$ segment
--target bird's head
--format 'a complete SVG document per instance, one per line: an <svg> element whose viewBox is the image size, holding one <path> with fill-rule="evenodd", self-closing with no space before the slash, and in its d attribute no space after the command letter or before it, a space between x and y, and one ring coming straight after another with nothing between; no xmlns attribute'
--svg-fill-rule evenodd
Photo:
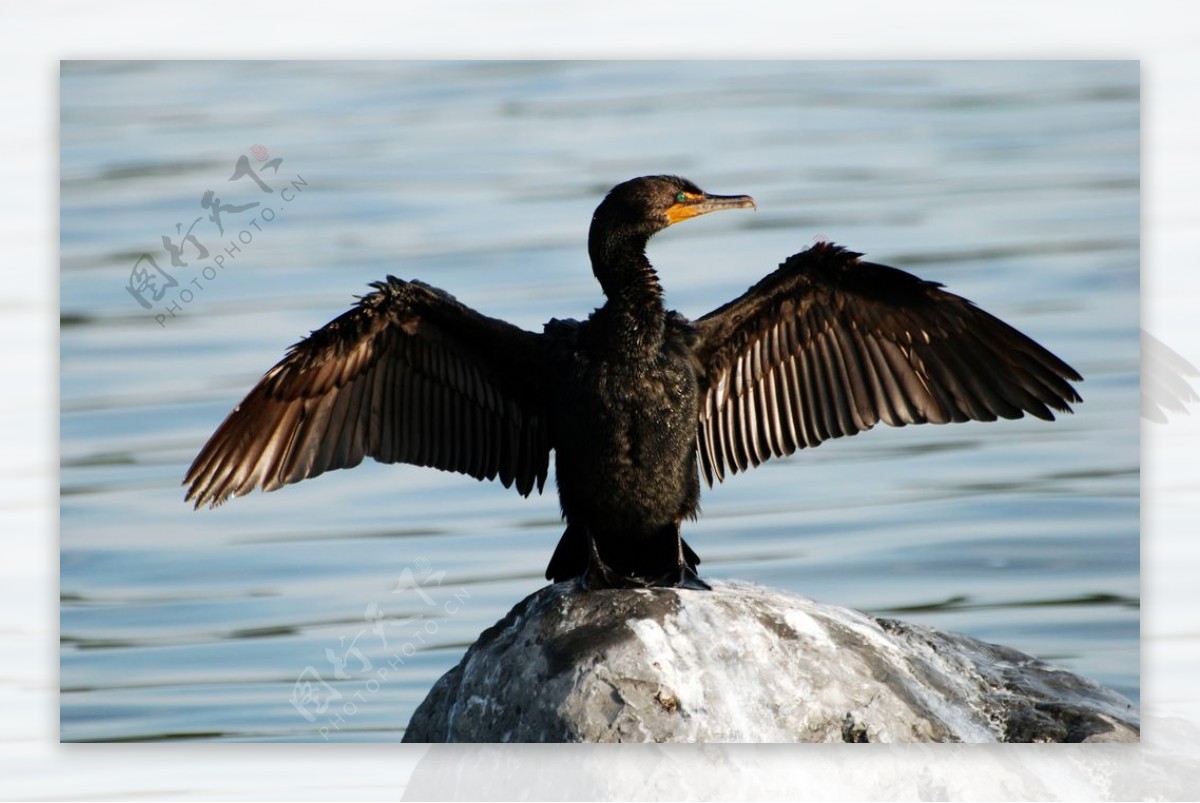
<svg viewBox="0 0 1200 803"><path fill-rule="evenodd" d="M712 196L688 180L676 175L644 175L639 178L625 181L608 191L608 195L596 210L592 218L592 227L621 228L649 236L683 220L721 210L754 208L754 199L749 196Z"/></svg>
<svg viewBox="0 0 1200 803"><path fill-rule="evenodd" d="M710 195L685 178L666 175L638 177L614 186L594 213L592 225L593 235L624 232L647 239L655 233L679 221L720 210L756 207L752 197L744 195L726 196Z"/></svg>

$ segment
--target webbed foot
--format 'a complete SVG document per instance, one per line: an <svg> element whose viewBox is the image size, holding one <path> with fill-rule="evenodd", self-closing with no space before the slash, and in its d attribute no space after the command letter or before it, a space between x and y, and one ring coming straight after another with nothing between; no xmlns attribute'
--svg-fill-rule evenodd
<svg viewBox="0 0 1200 803"><path fill-rule="evenodd" d="M600 556L598 546L589 530L587 538L589 551L588 567L580 579L584 590L590 590L606 588L681 588L693 590L711 590L711 586L704 582L688 564L685 558L681 540L678 552L678 561L675 567L661 575L654 577L622 574L609 567Z"/></svg>

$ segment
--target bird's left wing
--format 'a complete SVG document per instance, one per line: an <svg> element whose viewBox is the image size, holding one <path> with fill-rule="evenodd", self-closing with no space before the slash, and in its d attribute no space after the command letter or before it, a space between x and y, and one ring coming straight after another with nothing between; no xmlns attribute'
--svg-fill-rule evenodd
<svg viewBox="0 0 1200 803"><path fill-rule="evenodd" d="M1074 369L1023 334L964 299L905 272L858 260L860 255L830 244L821 244L791 257L744 295L696 321L702 391L697 432L698 460L708 484L769 459L869 429L881 420L891 426L1021 417L1025 413L1053 420L1051 409L1070 412L1068 402L1081 400L1067 380L1081 380Z"/></svg>
<svg viewBox="0 0 1200 803"><path fill-rule="evenodd" d="M389 277L351 309L291 348L223 422L198 455L186 475L187 501L213 506L259 487L268 491L335 469L353 467L367 457L386 463L404 462L464 473L480 479L498 479L525 495L544 486L551 447L544 394L544 337L472 311L447 294L420 282L406 282Z"/></svg>

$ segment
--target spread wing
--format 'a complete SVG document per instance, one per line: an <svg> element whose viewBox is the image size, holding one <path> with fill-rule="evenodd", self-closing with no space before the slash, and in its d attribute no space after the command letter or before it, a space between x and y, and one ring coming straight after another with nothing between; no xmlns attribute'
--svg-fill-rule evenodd
<svg viewBox="0 0 1200 803"><path fill-rule="evenodd" d="M443 292L418 282L406 282L389 277L350 310L293 346L282 360L266 374L214 433L186 473L187 501L214 507L231 496L246 494L257 487L268 491L335 469L357 466L366 456L385 463L406 462L500 481L526 495L544 485L551 446L542 393L544 352L542 337L472 311Z"/></svg>
<svg viewBox="0 0 1200 803"><path fill-rule="evenodd" d="M699 319L702 392L697 434L699 460L708 484L777 456L869 429L880 421L892 426L1022 417L1026 413L1052 421L1052 410L1071 412L1068 403L1082 400L1067 380L1082 380L1074 369L1026 336L962 298L898 269L860 261L857 254L831 244L821 244L791 257L741 297Z"/></svg>

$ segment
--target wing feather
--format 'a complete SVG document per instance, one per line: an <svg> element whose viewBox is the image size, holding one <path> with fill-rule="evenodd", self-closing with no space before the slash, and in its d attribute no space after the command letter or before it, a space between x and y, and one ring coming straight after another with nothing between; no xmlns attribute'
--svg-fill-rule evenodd
<svg viewBox="0 0 1200 803"><path fill-rule="evenodd" d="M551 445L544 393L546 349L543 337L476 313L443 292L418 282L406 282L389 277L350 310L292 347L224 421L199 453L186 475L187 500L210 507L259 487L269 491L335 469L356 466L367 456L384 463L405 462L464 473L483 480L498 477L524 494L543 487Z"/></svg>
<svg viewBox="0 0 1200 803"><path fill-rule="evenodd" d="M1048 420L1081 400L1071 383L1082 379L1074 369L1025 335L962 298L898 269L860 261L859 255L831 244L820 244L791 258L742 296L698 320L702 394L697 432L697 451L703 475L709 484L768 459L872 428L879 420L891 426L1018 418L1028 413Z"/></svg>

